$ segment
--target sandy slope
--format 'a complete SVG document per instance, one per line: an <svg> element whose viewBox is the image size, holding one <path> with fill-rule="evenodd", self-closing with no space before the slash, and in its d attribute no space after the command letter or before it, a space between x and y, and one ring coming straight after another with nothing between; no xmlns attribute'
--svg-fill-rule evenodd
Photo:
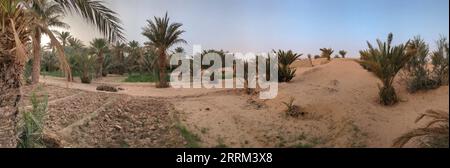
<svg viewBox="0 0 450 168"><path fill-rule="evenodd" d="M302 147L306 146L327 147L390 147L394 138L415 127L414 121L417 116L429 109L436 109L448 111L449 106L448 102L449 98L448 86L424 93L408 94L402 86L396 86L399 95L404 101L393 107L384 107L377 103L378 90L377 86L378 80L370 73L365 71L355 62L351 60L334 60L330 63L307 68L299 67L296 78L290 83L280 85L279 96L275 99L262 102L232 91L220 94L216 93L205 96L190 98L178 99L174 101L175 106L182 112L186 124L202 137L205 145L211 147L221 144L233 147L275 147L279 146ZM283 112L285 108L282 102L288 101L291 97L295 98L295 104L304 108L309 113L304 119L294 119L286 117ZM307 65L299 62L297 65Z"/></svg>

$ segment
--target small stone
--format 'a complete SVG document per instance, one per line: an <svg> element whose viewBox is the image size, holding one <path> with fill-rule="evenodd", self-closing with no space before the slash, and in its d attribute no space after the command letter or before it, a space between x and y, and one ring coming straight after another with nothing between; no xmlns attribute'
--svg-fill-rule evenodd
<svg viewBox="0 0 450 168"><path fill-rule="evenodd" d="M209 111L210 111L210 108L207 108L204 110Z"/></svg>
<svg viewBox="0 0 450 168"><path fill-rule="evenodd" d="M114 128L119 131L122 130L122 127L118 125L115 125Z"/></svg>

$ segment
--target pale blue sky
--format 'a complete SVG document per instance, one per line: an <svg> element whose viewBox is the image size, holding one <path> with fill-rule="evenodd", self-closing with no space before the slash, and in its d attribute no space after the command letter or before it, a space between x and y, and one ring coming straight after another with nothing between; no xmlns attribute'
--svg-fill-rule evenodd
<svg viewBox="0 0 450 168"><path fill-rule="evenodd" d="M366 40L374 41L378 38L385 38L389 32L394 32L394 42L404 42L416 35L420 35L434 47L434 42L440 35L449 36L449 0L111 0L107 1L107 5L119 13L124 25L127 40L136 40L142 43L147 40L141 33L147 19L151 19L155 16L163 16L166 11L174 22L184 23L183 29L187 31L182 37L188 41L187 49L196 44L202 45L204 49L222 49L233 52L266 52L275 49L289 49L306 54L320 54L319 48L330 47L336 51L341 49L348 50L352 56L357 56L357 51L366 48ZM65 20L72 26L70 31L76 36L86 42L99 35L80 19L68 16Z"/></svg>

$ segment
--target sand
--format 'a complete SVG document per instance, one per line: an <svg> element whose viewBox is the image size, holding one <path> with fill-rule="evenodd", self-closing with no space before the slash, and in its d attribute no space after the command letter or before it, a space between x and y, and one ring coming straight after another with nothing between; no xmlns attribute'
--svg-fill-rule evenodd
<svg viewBox="0 0 450 168"><path fill-rule="evenodd" d="M323 59L316 59L312 67L308 60L298 61L292 65L297 68L296 77L289 83L280 84L277 98L270 100L260 100L254 95L246 95L243 91L220 89L156 89L153 84L144 83L140 84L128 84L120 82L121 77L106 78L89 85L74 83L68 84L61 78L46 77L43 82L49 85L94 92L97 85L107 83L126 89L116 94L123 94L127 96L133 96L159 98L171 103L175 113L182 123L193 133L200 137L200 144L204 147L216 147L220 146L235 147L391 147L393 140L408 131L419 126L414 121L418 115L430 109L448 111L449 107L449 90L448 86L425 92L411 94L406 91L405 87L397 83L395 87L402 101L396 105L391 107L382 106L378 102L378 88L379 80L372 74L364 70L354 61L350 59L334 59L330 62ZM299 106L307 112L306 116L299 118L287 117L284 112L286 108L283 102L287 102L291 97L295 99L294 104Z"/></svg>

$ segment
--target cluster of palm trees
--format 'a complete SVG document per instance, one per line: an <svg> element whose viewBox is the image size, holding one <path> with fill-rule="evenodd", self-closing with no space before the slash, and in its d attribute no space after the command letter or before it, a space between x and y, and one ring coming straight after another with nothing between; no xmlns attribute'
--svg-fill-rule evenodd
<svg viewBox="0 0 450 168"><path fill-rule="evenodd" d="M65 56L64 48L50 29L51 26L65 26L59 20L64 13L71 12L79 15L92 24L110 41L123 40L124 38L120 20L118 18L116 13L105 6L102 1L86 0L1 0L0 5L0 105L0 147L16 147L17 143L17 135L16 130L18 111L18 105L22 95L20 90L22 85L22 78L25 64L29 58L30 53L37 53L32 56L37 56L36 61L40 59L38 50L40 51L39 40L43 34L47 35L50 39L59 59L60 69L66 73L70 79L71 73L70 68Z"/></svg>

